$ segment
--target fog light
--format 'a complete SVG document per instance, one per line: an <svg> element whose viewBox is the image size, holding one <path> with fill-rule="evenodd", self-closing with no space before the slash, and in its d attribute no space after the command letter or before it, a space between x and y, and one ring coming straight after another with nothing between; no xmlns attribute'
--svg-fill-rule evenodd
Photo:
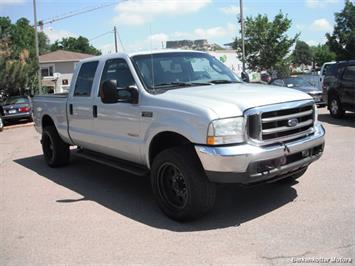
<svg viewBox="0 0 355 266"><path fill-rule="evenodd" d="M301 155L302 153L302 157L308 157L310 155L310 151L309 150L306 150L302 151Z"/></svg>

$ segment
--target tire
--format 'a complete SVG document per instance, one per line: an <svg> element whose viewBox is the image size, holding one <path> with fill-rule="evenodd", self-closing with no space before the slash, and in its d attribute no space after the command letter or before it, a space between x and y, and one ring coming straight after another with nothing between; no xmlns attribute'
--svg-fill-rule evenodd
<svg viewBox="0 0 355 266"><path fill-rule="evenodd" d="M296 173L297 174L292 175L280 180L279 182L282 183L288 183L286 184L292 183L299 178L304 175L308 168L308 166L306 167L304 167L301 171Z"/></svg>
<svg viewBox="0 0 355 266"><path fill-rule="evenodd" d="M340 118L344 116L345 112L342 107L342 106L341 102L338 96L334 95L329 98L329 102L328 106L329 106L330 115L334 118Z"/></svg>
<svg viewBox="0 0 355 266"><path fill-rule="evenodd" d="M42 148L45 160L50 167L56 167L65 165L69 163L70 157L70 152L69 145L63 142L54 126L50 126L43 129L41 142L42 144Z"/></svg>
<svg viewBox="0 0 355 266"><path fill-rule="evenodd" d="M208 212L214 205L216 194L216 185L208 180L200 162L193 148L186 146L180 146L165 150L158 154L154 160L152 165L151 176L151 184L157 202L162 211L169 217L174 220L182 222L192 220L197 218Z"/></svg>

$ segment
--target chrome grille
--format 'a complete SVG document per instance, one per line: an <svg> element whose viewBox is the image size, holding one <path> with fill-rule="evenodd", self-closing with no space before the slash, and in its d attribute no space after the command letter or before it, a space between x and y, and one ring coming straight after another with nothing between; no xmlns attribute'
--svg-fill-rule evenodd
<svg viewBox="0 0 355 266"><path fill-rule="evenodd" d="M315 116L315 110L313 101L303 101L301 102L293 102L273 105L251 109L246 112L248 129L248 138L260 144L266 144L278 142L282 142L306 136L313 133L313 129Z"/></svg>

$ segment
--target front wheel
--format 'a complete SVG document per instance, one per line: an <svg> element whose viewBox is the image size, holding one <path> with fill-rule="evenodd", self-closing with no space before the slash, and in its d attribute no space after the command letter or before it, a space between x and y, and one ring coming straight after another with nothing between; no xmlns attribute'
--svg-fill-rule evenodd
<svg viewBox="0 0 355 266"><path fill-rule="evenodd" d="M50 126L43 129L42 136L42 140L41 140L44 157L47 163L51 167L56 167L68 164L70 157L70 150L69 145L63 142L54 126Z"/></svg>
<svg viewBox="0 0 355 266"><path fill-rule="evenodd" d="M345 112L342 107L341 103L339 99L340 98L336 96L332 96L330 99L329 104L329 109L330 113L333 118L340 118L344 116Z"/></svg>
<svg viewBox="0 0 355 266"><path fill-rule="evenodd" d="M157 155L152 164L151 179L152 188L159 206L166 215L171 218L178 221L186 221L194 219L208 212L213 206L215 201L216 189L215 184L209 181L195 152L191 147L180 146L165 150Z"/></svg>

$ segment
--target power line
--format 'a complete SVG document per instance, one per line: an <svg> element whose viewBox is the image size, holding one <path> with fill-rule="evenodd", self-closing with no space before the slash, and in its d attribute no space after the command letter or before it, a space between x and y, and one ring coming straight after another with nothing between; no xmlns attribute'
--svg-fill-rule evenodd
<svg viewBox="0 0 355 266"><path fill-rule="evenodd" d="M120 2L124 2L129 0L122 0L120 1L115 1L110 3L102 4L99 5L94 7L86 7L73 11L68 12L64 14L42 20L37 23L41 26L52 23L58 21L63 20L67 18L73 17L79 15L90 12L100 9L115 5Z"/></svg>
<svg viewBox="0 0 355 266"><path fill-rule="evenodd" d="M114 31L112 30L105 32L90 39L88 40L91 41L97 39L104 36L108 34L110 34Z"/></svg>

